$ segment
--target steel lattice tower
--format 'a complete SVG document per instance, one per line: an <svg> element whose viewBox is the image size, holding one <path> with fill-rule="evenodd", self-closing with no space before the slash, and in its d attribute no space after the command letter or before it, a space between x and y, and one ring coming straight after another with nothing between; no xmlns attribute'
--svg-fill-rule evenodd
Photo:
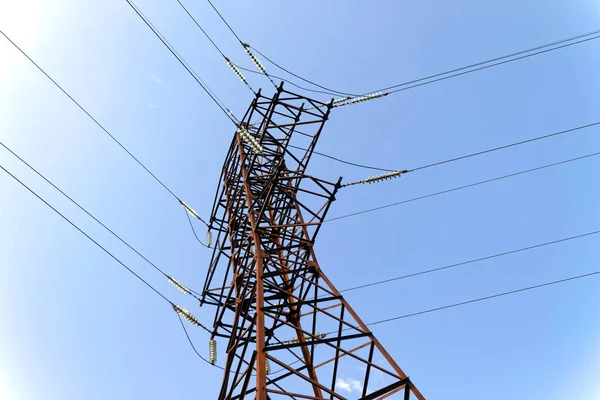
<svg viewBox="0 0 600 400"><path fill-rule="evenodd" d="M215 247L203 291L201 304L216 306L212 338L226 338L225 369L219 399L345 399L424 398L324 274L317 261L313 248L318 233L341 182L333 183L308 175L306 170L332 106L286 91L281 85L272 98L263 97L259 92L246 113L233 139L225 160L210 220L211 231L216 232Z"/></svg>

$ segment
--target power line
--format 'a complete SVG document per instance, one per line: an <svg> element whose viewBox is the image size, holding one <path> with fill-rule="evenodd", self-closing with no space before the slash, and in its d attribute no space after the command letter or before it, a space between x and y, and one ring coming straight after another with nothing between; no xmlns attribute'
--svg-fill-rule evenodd
<svg viewBox="0 0 600 400"><path fill-rule="evenodd" d="M254 55L250 50L251 46L246 43L244 43L241 39L211 1L207 0L213 9L235 37L256 66L259 71L268 78L268 79L277 90L277 86L272 79L270 74L266 70L262 64Z"/></svg>
<svg viewBox="0 0 600 400"><path fill-rule="evenodd" d="M592 123L540 136L504 145L499 146L489 149L472 153L457 157L416 167L408 170L407 172L412 172L433 167L485 154L513 147L541 140L565 134L600 125L600 121ZM329 155L325 153L314 151L315 154L334 160L338 162L366 169L388 172L398 171L398 169L387 169L364 164L355 163ZM302 150L307 150L304 148L292 145L288 146Z"/></svg>
<svg viewBox="0 0 600 400"><path fill-rule="evenodd" d="M42 68L23 50L2 31L0 29L0 33L16 48L41 72L59 89L102 130L116 143L134 160L157 182L173 197L179 202L181 203L181 199L161 180L153 173L135 156L114 136L75 99L59 84ZM204 220L199 217L199 218L207 227L208 225Z"/></svg>
<svg viewBox="0 0 600 400"><path fill-rule="evenodd" d="M531 48L506 55L490 59L484 61L469 65L436 74L390 86L381 89L378 91L384 91L431 79L480 66L498 61L499 61L544 49L579 39L595 35L600 33L600 30L596 30L587 33L578 35L557 41L541 45Z"/></svg>
<svg viewBox="0 0 600 400"><path fill-rule="evenodd" d="M519 60L578 44L599 38L600 36L593 36L600 33L600 29L587 33L578 35L509 54L439 73L379 89L375 92L383 92L392 89L401 88L390 92L393 93L421 86L459 76ZM327 90L326 94L335 93L349 95L354 97L361 96L327 88L314 82L304 78L283 67L252 46L255 51L272 64L278 68L308 83ZM309 89L294 85L302 89L306 90L315 91ZM281 78L277 78L292 84L292 83ZM403 86L410 86L405 88Z"/></svg>
<svg viewBox="0 0 600 400"><path fill-rule="evenodd" d="M350 96L354 96L356 95L331 90L309 81L311 83L328 91L326 92L302 87L289 80L270 74L269 75L274 78L278 79L304 90L336 96L339 94L345 94ZM226 59L229 60L208 34L201 26L186 7L182 4L180 0L176 0L179 4L196 25L213 45L218 52ZM392 171L350 162L322 153L314 151L314 153L337 161L343 163L363 168L384 171ZM232 63L236 68L248 72L262 75L263 73ZM239 41L243 44L232 29L215 7L211 4L214 9L228 26ZM257 49L252 47L258 53L270 62L282 69L283 68L276 64ZM198 240L198 237L194 230L194 234ZM287 72L293 75L294 74L284 69ZM190 220L190 226L193 228Z"/></svg>
<svg viewBox="0 0 600 400"><path fill-rule="evenodd" d="M107 254L159 296L173 307L176 305L157 289L130 268L123 262L94 239L44 199L0 164L0 168L30 192L62 218ZM75 204L77 205L84 211L133 250L152 265L148 260L125 242L104 225L76 203ZM178 313L178 317L190 344L198 356L199 357L208 363L208 361L197 352L190 338L186 328ZM74 202L71 198L38 173L44 179L69 199ZM208 330L204 326L200 325L203 329ZM222 369L224 368L215 365L215 367ZM165 273L159 270L160 272L164 274Z"/></svg>
<svg viewBox="0 0 600 400"><path fill-rule="evenodd" d="M58 88L76 105L99 127L116 143L133 159L165 189L175 198L179 200L172 190L171 190L136 157L114 136L96 119L78 102L59 84L24 51L3 32L0 29L0 33L16 48L40 71Z"/></svg>
<svg viewBox="0 0 600 400"><path fill-rule="evenodd" d="M218 10L210 0L207 0L213 9L218 15L225 24L236 38L242 45L244 44L240 38L229 24Z"/></svg>
<svg viewBox="0 0 600 400"><path fill-rule="evenodd" d="M211 43L220 54L225 58L227 58L225 55L214 41L210 36L201 26L198 22L180 0L176 0L181 7L205 36Z"/></svg>
<svg viewBox="0 0 600 400"><path fill-rule="evenodd" d="M407 82L390 87L399 87L399 88L386 93L390 94L399 92L426 85L479 71L527 58L564 48L600 38L600 35L593 37L584 39L574 42L524 55L519 57L482 66L474 69L464 70L470 67L464 67L457 70L464 71L445 76L436 79L428 80L436 76L444 75L451 72L447 72L438 74L426 78L422 78L409 82ZM379 90L382 91L389 89L389 88ZM416 82L421 82L413 85L411 85ZM484 62L476 65L484 64L486 63Z"/></svg>
<svg viewBox="0 0 600 400"><path fill-rule="evenodd" d="M181 64L197 83L208 95L227 117L229 119L237 126L239 123L233 114L218 97L208 86L179 54L174 48L154 26L147 18L138 7L134 4L132 0L126 0L129 5L144 22L148 27L159 39L163 44Z"/></svg>
<svg viewBox="0 0 600 400"><path fill-rule="evenodd" d="M180 315L176 313L179 319L179 321L184 332L190 345L195 353L201 360L210 365L219 369L224 370L224 368L212 363L202 356L198 351L192 341Z"/></svg>
<svg viewBox="0 0 600 400"><path fill-rule="evenodd" d="M487 296L456 303L412 313L402 315L390 318L380 320L365 324L371 326L385 323L407 318L457 307L505 296L540 288L546 287L596 275L600 274L600 271L596 271L589 273L570 277L562 279L531 286Z"/></svg>
<svg viewBox="0 0 600 400"><path fill-rule="evenodd" d="M54 207L10 172L0 164L0 169L1 169L30 192L62 218L102 250L143 283L171 305L175 304L173 303L157 289L145 280L109 251L64 215L61 213Z"/></svg>
<svg viewBox="0 0 600 400"><path fill-rule="evenodd" d="M338 95L343 95L355 97L361 96L355 94L339 91L325 87L310 80L306 79L299 75L298 75L283 67L271 59L254 47L250 46L255 51L269 62L278 68L299 79L315 86L328 91L328 93L334 93ZM309 90L308 88L304 90Z"/></svg>
<svg viewBox="0 0 600 400"><path fill-rule="evenodd" d="M388 172L395 171L390 169L385 169L352 162L335 157L328 154L315 151L313 151L313 153L327 158L332 159L338 162L362 168L367 169L382 171ZM288 147L289 147L301 150L309 150L307 149L302 147L289 144Z"/></svg>
<svg viewBox="0 0 600 400"><path fill-rule="evenodd" d="M584 129L600 125L600 121L561 131L548 134L504 145L481 151L476 152L453 158L425 165L415 168L407 170L402 170L402 173L412 172L445 164L473 157L501 150L529 143L557 136L578 131ZM373 169L389 172L396 171L400 170L387 170L365 165L362 165L348 162L322 153L317 153L323 156L333 159L340 162L364 168ZM365 183L365 180L361 180L342 185L345 187Z"/></svg>
<svg viewBox="0 0 600 400"><path fill-rule="evenodd" d="M76 206L100 225L107 231L134 252L156 270L168 279L172 279L171 277L154 263L147 258L121 237L107 226L71 197L67 194L21 157L6 145L0 141L0 145L3 147L30 169ZM200 294L188 288L192 292L198 296L200 296Z"/></svg>
<svg viewBox="0 0 600 400"><path fill-rule="evenodd" d="M116 261L123 267L172 306L175 304L170 300L157 289L140 276L114 255L59 211L4 167L0 164L0 168L56 213L98 247ZM105 225L86 210L55 185L8 148L4 144L0 143L10 152L18 158L37 174L77 206L88 215L101 225L108 231L165 276L170 277L136 250ZM210 364L207 360L200 355L195 348L184 325L180 315L176 314L178 317L190 344L198 356L205 361ZM200 326L204 329L210 332L208 329L201 325ZM215 365L215 367L222 369L222 368Z"/></svg>
<svg viewBox="0 0 600 400"><path fill-rule="evenodd" d="M551 241L507 251L483 257L430 269L418 272L395 277L365 284L356 286L341 290L339 292L347 292L383 284L427 274L432 273L482 261L501 257L527 251L552 245L582 238L599 234L600 230L595 231Z"/></svg>
<svg viewBox="0 0 600 400"><path fill-rule="evenodd" d="M334 97L339 95L337 93L333 93L331 92L313 89L308 88L301 86L298 85L292 81L272 74L269 74L271 77L282 81L292 85L302 90L308 91L316 93L326 94ZM263 75L263 73L258 71L243 67L237 64L233 64L241 70L251 73L256 74Z"/></svg>
<svg viewBox="0 0 600 400"><path fill-rule="evenodd" d="M203 246L207 248L210 248L207 244L203 243L199 238L196 232L190 217L188 212L184 210L186 216L192 231L197 241Z"/></svg>
<svg viewBox="0 0 600 400"><path fill-rule="evenodd" d="M599 155L600 152L595 152L590 154L553 163L530 169L525 170L510 174L470 184L457 187L450 189L429 194L389 204L356 212L328 219L323 222L329 222L363 214L391 207L416 201L456 191L489 183L525 174L544 169L572 162Z"/></svg>
<svg viewBox="0 0 600 400"><path fill-rule="evenodd" d="M418 167L411 170L411 171L415 171L424 169L461 160L496 151L501 150L520 145L537 141L564 134L573 132L587 128L595 126L600 125L600 121L596 122L561 131L548 134L516 142L477 152L446 160Z"/></svg>
<svg viewBox="0 0 600 400"><path fill-rule="evenodd" d="M203 28L191 13L184 5L180 0L177 1L181 7L189 17L200 30L204 35L212 44L215 48L221 55L225 59L227 63L242 82L250 89L252 93L256 94L256 93L240 72L235 70L239 67L230 61L230 60L222 51L207 32Z"/></svg>
<svg viewBox="0 0 600 400"><path fill-rule="evenodd" d="M140 276L114 255L64 215L14 175L1 165L0 168L30 192L62 218L112 258L144 284L172 306L175 304L170 300L157 289ZM39 175L64 195L95 220L139 255L156 268L162 273L165 274L148 260L125 242L113 232L84 209L76 203L67 195L36 171L34 170ZM190 344L198 356L202 359L207 362L196 350L183 323L179 314L177 314L186 335ZM217 366L215 367L223 369Z"/></svg>

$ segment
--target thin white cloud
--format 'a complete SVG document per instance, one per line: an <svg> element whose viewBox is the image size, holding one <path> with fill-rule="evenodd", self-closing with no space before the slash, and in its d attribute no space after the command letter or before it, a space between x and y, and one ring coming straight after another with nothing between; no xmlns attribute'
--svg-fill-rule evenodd
<svg viewBox="0 0 600 400"><path fill-rule="evenodd" d="M150 76L149 74L149 78L156 83L160 85L164 85L164 83L160 78L156 76L151 74Z"/></svg>
<svg viewBox="0 0 600 400"><path fill-rule="evenodd" d="M344 380L346 379L337 378L336 381L336 388L347 391L348 393L352 393L354 391L361 392L362 390L362 382L359 381L351 378Z"/></svg>
<svg viewBox="0 0 600 400"><path fill-rule="evenodd" d="M148 106L153 109L157 108L157 106L155 104L151 103L149 103Z"/></svg>

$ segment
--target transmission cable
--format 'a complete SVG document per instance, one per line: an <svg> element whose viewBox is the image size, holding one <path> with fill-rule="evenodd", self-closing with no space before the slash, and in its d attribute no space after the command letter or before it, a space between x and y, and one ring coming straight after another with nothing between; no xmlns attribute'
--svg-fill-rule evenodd
<svg viewBox="0 0 600 400"><path fill-rule="evenodd" d="M185 214L189 223L189 225L196 240L203 246L207 248L210 248L210 246L209 246L203 242L202 241L198 236L192 222L188 212L187 211L186 213L184 209Z"/></svg>
<svg viewBox="0 0 600 400"><path fill-rule="evenodd" d="M180 0L176 0L181 7L205 36L211 43L218 52L225 58L227 58L224 53L223 53L219 47L210 36L202 27Z"/></svg>
<svg viewBox="0 0 600 400"><path fill-rule="evenodd" d="M199 353L192 341L186 328L180 315L178 314L177 314L179 321L184 332L190 345L197 356L206 363L210 365L219 369L224 370L224 368L215 364L213 364Z"/></svg>
<svg viewBox="0 0 600 400"><path fill-rule="evenodd" d="M588 37L600 33L600 29L588 33L575 36L514 53L441 73L381 89L383 91L415 83L464 70L532 52L542 49L547 49L538 52L492 65L498 65L554 50L595 39L600 37L596 36L592 38ZM410 172L431 167L499 150L566 133L600 124L600 122L588 125L515 143L483 151L428 165L423 166L410 170ZM328 95L332 92L354 96L353 94L332 90L305 79L280 66L257 49L244 43L219 11L210 0L207 0L212 7L240 43L245 47L250 47L272 64L302 80L329 91ZM314 153L347 164L359 167L388 172L392 172L392 170L348 162L332 156L318 152ZM179 0L177 0L184 9L196 23L222 55L223 54L213 41L200 26ZM576 40L586 38L573 43L569 43L561 46L548 49L547 48ZM259 73L242 67L236 65L236 67L247 71ZM469 72L473 72L480 69L488 68L491 66L486 66ZM278 77L272 76L277 79L281 79L292 84L291 82ZM451 75L456 76L464 74Z"/></svg>
<svg viewBox="0 0 600 400"><path fill-rule="evenodd" d="M564 134L573 132L595 126L600 125L600 121L576 127L565 130L544 135L520 141L473 153L450 159L426 165L421 166L413 169L410 171L415 171L424 169L461 160L492 152L497 151L516 146L537 141Z"/></svg>
<svg viewBox="0 0 600 400"><path fill-rule="evenodd" d="M333 97L339 96L339 94L326 91L307 88L299 85L290 80L272 74L268 74L273 78L280 80L296 87L302 90L329 95ZM233 64L239 69L250 73L262 75L262 72L257 71L247 68L241 66L237 64ZM349 100L351 97L346 98Z"/></svg>
<svg viewBox="0 0 600 400"><path fill-rule="evenodd" d="M397 89L387 93L393 93L421 86L474 72L541 54L578 44L599 38L600 36L593 36L600 33L600 29L590 32L563 39L506 55L490 59L458 68L435 74L383 88L371 93L380 92L385 92L392 89ZM302 77L276 63L257 49L252 47L255 51L269 62L284 71L304 81L338 94L342 94L349 95L353 97L369 95L367 93L360 95L355 95L330 89Z"/></svg>
<svg viewBox="0 0 600 400"><path fill-rule="evenodd" d="M600 29L583 34L577 35L572 37L549 43L495 58L469 65L417 79L386 87L377 91L385 91L440 77L450 74L454 75L440 79L409 87L411 88L431 83L472 72L515 61L536 55L559 49L577 44L596 39L600 36L588 37L600 34ZM554 46L577 40L584 38L588 38L576 42L557 47L553 47ZM492 65L470 70L472 68L483 66L494 62ZM463 71L468 69L470 71L458 74L453 73ZM516 58L514 58L531 52L535 53ZM407 88L393 91L395 92L408 89ZM552 46L551 49L542 51L537 50L547 49ZM511 60L495 63L498 61L506 60L507 59Z"/></svg>
<svg viewBox="0 0 600 400"><path fill-rule="evenodd" d="M565 134L600 125L600 121L596 122L540 136L504 145L481 151L476 152L453 158L425 165L415 168L407 170L389 170L379 169L379 170L391 172L378 176L371 177L367 179L352 182L344 184L342 187L375 182L382 180L400 176L405 173L417 171L457 161L485 154L513 147L541 140ZM357 166L359 165L337 160L338 161ZM374 167L361 166L373 169L378 169ZM329 156L325 157L334 158Z"/></svg>
<svg viewBox="0 0 600 400"><path fill-rule="evenodd" d="M599 275L600 271L596 271L584 274L553 281L543 283L518 289L478 298L429 309L417 312L411 313L367 323L366 326L371 326L390 322L398 320L443 310L457 307L505 296L540 288L546 287L584 278Z"/></svg>
<svg viewBox="0 0 600 400"><path fill-rule="evenodd" d="M600 29L587 33L578 35L564 39L531 48L506 55L469 65L410 81L405 82L380 89L375 92L384 92L388 90L440 77L446 75L474 68L499 61L504 60L551 47L574 41L578 39L586 38L600 33ZM343 95L348 95L354 97L363 96L367 94L359 95L348 93L327 88L314 82L304 78L283 67L269 58L254 47L251 48L276 67L301 80L323 89ZM509 62L520 60L520 59L543 53L547 51L542 51L525 57L521 57L510 60ZM552 50L558 49L587 41L583 40L578 42L554 48ZM468 72L474 72L484 68L479 68ZM491 66L501 65L505 63L497 63ZM452 77L463 75L461 74L452 75ZM597 39L596 37L587 40ZM415 87L420 85L410 87Z"/></svg>
<svg viewBox="0 0 600 400"><path fill-rule="evenodd" d="M199 293L187 287L182 285L137 250L120 236L102 222L56 185L6 145L0 141L0 145L2 146L31 170L60 193L72 203L96 222L145 261L156 270L169 280L173 284L181 290L185 292L182 287L190 291L193 297L195 297L199 300L196 296L200 296Z"/></svg>
<svg viewBox="0 0 600 400"><path fill-rule="evenodd" d="M143 283L171 305L175 305L170 300L157 289L145 280L109 251L64 215L19 179L4 167L5 166L0 165L0 169L1 169L30 192L62 218L76 229L88 239L94 243L98 247L111 257Z"/></svg>
<svg viewBox="0 0 600 400"><path fill-rule="evenodd" d="M424 82L419 83L412 85L409 83L400 84L395 87L400 86L411 85L409 86L403 87L384 93L391 94L407 90L426 85L438 82L482 70L516 61L563 48L586 42L600 38L600 35L584 39L552 48L524 55L516 58L498 62L489 65L485 65L480 67L442 77ZM412 82L424 81L427 78L423 78Z"/></svg>
<svg viewBox="0 0 600 400"><path fill-rule="evenodd" d="M2 31L0 29L0 33L17 49L41 72L81 110L101 129L116 143L134 160L157 182L173 197L182 204L182 200L162 181L153 173L135 156L114 136L94 117L58 83L23 50ZM207 226L209 225L199 216L197 217Z"/></svg>
<svg viewBox="0 0 600 400"><path fill-rule="evenodd" d="M391 172L396 170L389 169L385 169L352 162L335 157L328 154L315 151L313 153L336 161L345 164L367 169L382 171ZM309 150L306 148L289 144L288 144L288 148L289 147L301 150Z"/></svg>
<svg viewBox="0 0 600 400"><path fill-rule="evenodd" d="M481 181L429 194L389 204L360 211L343 215L325 220L324 222L329 222L363 214L391 207L416 201L448 193L497 181L525 174L544 169L584 159L600 155L600 152L595 152L590 154L553 163L530 169L524 170L494 178Z"/></svg>
<svg viewBox="0 0 600 400"><path fill-rule="evenodd" d="M302 76L298 75L283 67L271 59L261 52L256 48L252 46L250 47L269 62L278 68L287 73L305 82L325 90L329 93L334 93L337 95L342 95L354 97L358 97L359 95L331 89L304 78ZM308 90L310 89L305 89Z"/></svg>
<svg viewBox="0 0 600 400"><path fill-rule="evenodd" d="M236 33L231 26L210 0L207 0L210 5L220 18L225 24L238 41L244 50L251 59L259 71L268 78L268 79L277 90L277 86L272 79L270 74L266 70L262 64L254 54L252 53L250 45L242 41L240 37Z"/></svg>
<svg viewBox="0 0 600 400"><path fill-rule="evenodd" d="M181 318L179 310L181 310L181 308L172 302L157 289L130 268L123 262L89 235L73 222L69 219L43 198L0 164L0 168L30 192L62 218L88 239L112 258L144 284L172 306L175 310L189 341L197 355L206 361L196 350L189 336ZM210 332L208 329L196 321L197 325Z"/></svg>
<svg viewBox="0 0 600 400"><path fill-rule="evenodd" d="M144 22L148 27L159 39L163 44L181 64L197 83L209 96L213 101L233 123L237 126L239 123L233 114L218 97L208 86L179 54L167 40L148 19L138 7L134 4L132 0L126 0L129 5Z"/></svg>
<svg viewBox="0 0 600 400"><path fill-rule="evenodd" d="M347 99L338 99L333 107L340 107L359 103L384 97L390 94L422 86L486 69L542 54L568 47L600 38L600 35L592 36L600 33L600 30L592 32L538 47L509 55L467 66L410 81L387 87L376 92L371 92L358 97ZM537 49L545 49L539 51L531 52ZM573 41L573 40L582 38L581 40ZM387 90L397 88L388 92ZM521 55L515 58L510 58L519 55ZM497 60L503 60L501 61L493 62ZM555 45L562 44L559 46Z"/></svg>
<svg viewBox="0 0 600 400"><path fill-rule="evenodd" d="M241 39L240 38L229 24L218 10L210 0L207 0L208 2L221 19L240 43L243 43Z"/></svg>
<svg viewBox="0 0 600 400"><path fill-rule="evenodd" d="M568 237L524 247L495 254L448 265L399 276L387 279L360 285L341 290L339 292L347 292L379 285L396 281L410 278L453 268L469 264L477 263L483 261L527 251L552 245L599 234L600 230L590 232Z"/></svg>
<svg viewBox="0 0 600 400"><path fill-rule="evenodd" d="M210 36L202 27L199 23L191 13L184 5L180 0L177 0L178 3L185 12L194 23L200 30L204 35L221 55L225 60L228 65L243 83L249 88L252 93L256 95L256 93L245 78L238 69L239 67L235 64L227 57Z"/></svg>

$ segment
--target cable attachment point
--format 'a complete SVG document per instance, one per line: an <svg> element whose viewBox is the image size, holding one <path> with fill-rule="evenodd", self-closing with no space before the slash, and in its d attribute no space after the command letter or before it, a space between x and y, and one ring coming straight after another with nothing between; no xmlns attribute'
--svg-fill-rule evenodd
<svg viewBox="0 0 600 400"><path fill-rule="evenodd" d="M193 296L193 294L190 289L189 289L175 279L170 276L167 276L169 282L182 292Z"/></svg>
<svg viewBox="0 0 600 400"><path fill-rule="evenodd" d="M248 143L249 143L253 150L256 154L262 154L264 150L263 148L257 140L243 127L242 126L238 126L238 132L242 138L242 139Z"/></svg>
<svg viewBox="0 0 600 400"><path fill-rule="evenodd" d="M191 324L195 325L202 326L197 318L189 312L189 311L178 305L172 305L172 306L175 311L182 317L189 321Z"/></svg>
<svg viewBox="0 0 600 400"><path fill-rule="evenodd" d="M336 104L335 105L335 100L333 107L339 107L343 106L350 105L375 99L383 97L388 95L390 93L388 92L377 92L370 94L366 95L352 98L346 101L339 99L337 100L341 100Z"/></svg>

